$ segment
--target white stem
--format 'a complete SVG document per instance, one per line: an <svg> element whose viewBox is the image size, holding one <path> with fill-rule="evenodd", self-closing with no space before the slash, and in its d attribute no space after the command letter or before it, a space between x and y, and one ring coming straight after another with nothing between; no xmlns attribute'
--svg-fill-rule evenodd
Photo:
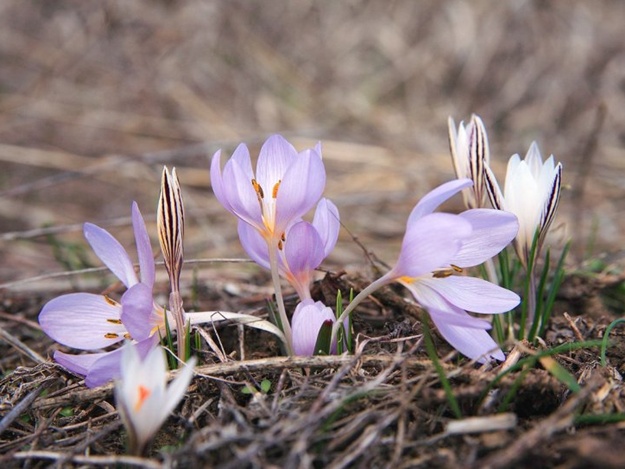
<svg viewBox="0 0 625 469"><path fill-rule="evenodd" d="M279 272L277 254L277 246L271 245L273 244L268 242L270 267L276 297L276 301L281 323L285 338L285 346L287 353L287 355L292 356L294 355L292 347L292 333L290 323L287 315L281 290Z"/></svg>
<svg viewBox="0 0 625 469"><path fill-rule="evenodd" d="M374 292L383 286L392 282L393 281L385 276L383 276L370 284L364 289L353 299L335 322L332 329L331 342L332 344L336 340L339 327L352 311L364 300Z"/></svg>

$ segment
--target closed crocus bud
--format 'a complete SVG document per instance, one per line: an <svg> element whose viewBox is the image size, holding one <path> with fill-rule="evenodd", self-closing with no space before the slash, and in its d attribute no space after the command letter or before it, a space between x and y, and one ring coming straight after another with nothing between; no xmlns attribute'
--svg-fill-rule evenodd
<svg viewBox="0 0 625 469"><path fill-rule="evenodd" d="M484 206L485 198L484 169L489 163L489 145L485 127L481 119L476 115L472 115L470 122L466 126L461 121L457 129L451 116L448 120L450 149L454 168L456 175L459 179L468 178L474 182L473 186L462 191L464 203L467 208L479 208Z"/></svg>
<svg viewBox="0 0 625 469"><path fill-rule="evenodd" d="M132 454L141 455L149 442L185 394L192 377L195 357L191 358L179 372L173 381L167 387L167 369L163 350L160 346L152 349L143 360L135 348L126 344L122 351L121 376L115 385L115 395L118 411L127 430L129 439L129 449Z"/></svg>
<svg viewBox="0 0 625 469"><path fill-rule="evenodd" d="M315 302L311 299L307 299L298 304L292 318L293 346L293 350L296 355L306 356L310 356L314 355L316 351L314 350L320 330L325 322L332 326L336 319L331 308L326 306L320 301ZM336 353L336 344L333 342L331 352Z"/></svg>

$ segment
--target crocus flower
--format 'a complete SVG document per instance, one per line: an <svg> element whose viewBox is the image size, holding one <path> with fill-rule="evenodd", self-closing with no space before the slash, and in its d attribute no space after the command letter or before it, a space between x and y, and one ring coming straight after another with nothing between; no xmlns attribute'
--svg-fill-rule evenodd
<svg viewBox="0 0 625 469"><path fill-rule="evenodd" d="M39 314L39 322L46 334L59 343L79 350L99 351L92 354L78 355L55 351L54 359L70 371L86 376L85 382L88 387L98 386L119 375L119 362L121 354L118 350L98 352L126 339L132 339L143 355L158 342L157 330L164 327L164 310L154 303L152 293L155 276L153 255L145 224L137 205L132 203L132 220L139 261L141 279L138 278L128 254L119 242L107 231L90 223L84 224L84 235L96 254L127 288L119 303L106 295L86 293L75 293L63 295L48 302Z"/></svg>
<svg viewBox="0 0 625 469"><path fill-rule="evenodd" d="M328 199L323 198L318 203L312 223L300 220L295 223L288 228L279 249L279 272L293 286L301 300L310 299L310 285L313 279L314 272L333 249L338 238L340 224L338 208ZM251 258L262 267L270 269L268 246L259 233L247 223L240 221L238 227L240 241L243 247Z"/></svg>
<svg viewBox="0 0 625 469"><path fill-rule="evenodd" d="M516 235L518 228L516 217L511 213L489 209L471 209L457 215L432 212L442 203L458 192L471 186L472 180L460 179L442 185L430 192L415 206L409 218L398 261L390 271L361 291L345 310L343 316L348 315L360 301L382 286L394 282L402 283L411 293L419 304L426 309L441 335L456 349L471 359L484 362L491 358L503 360L504 354L487 332L491 327L489 322L469 315L467 311L485 314L496 314L508 311L518 305L520 298L514 293L482 279L458 275L466 268L478 265L500 252Z"/></svg>
<svg viewBox="0 0 625 469"><path fill-rule="evenodd" d="M539 252L549 227L555 215L559 201L561 187L562 167L561 163L555 164L553 154L543 163L537 144L533 141L523 161L517 153L511 157L508 164L503 195L491 168L486 167L486 180L488 192L491 202L495 208L511 212L518 217L520 228L515 241L515 248L522 263L527 267L534 237L538 231L538 244L535 252Z"/></svg>
<svg viewBox="0 0 625 469"><path fill-rule="evenodd" d="M479 208L484 206L485 199L484 176L484 169L489 163L490 154L488 140L485 127L481 119L477 115L472 115L470 122L466 126L461 121L457 129L454 120L449 116L448 123L450 149L454 168L457 178L469 178L474 182L473 187L461 191L466 208Z"/></svg>
<svg viewBox="0 0 625 469"><path fill-rule="evenodd" d="M292 321L293 343L293 350L296 355L307 356L312 356L315 352L315 346L319 332L324 323L331 325L335 324L336 318L331 308L326 306L320 301L315 302L311 299L306 299L298 304L293 315ZM336 354L336 340L332 343L331 352ZM343 324L348 328L348 322L346 319Z"/></svg>
<svg viewBox="0 0 625 469"><path fill-rule="evenodd" d="M121 365L121 375L115 384L115 397L118 411L127 430L129 438L131 452L137 455L141 455L146 445L163 424L185 394L193 375L193 369L195 362L195 357L191 358L171 383L167 387L167 369L163 349L159 347L152 348L143 359L132 346L126 345L122 348Z"/></svg>
<svg viewBox="0 0 625 469"><path fill-rule="evenodd" d="M225 208L258 231L261 235L272 247L277 246L289 225L309 211L317 202L321 196L325 185L325 170L321 159L320 146L298 153L292 145L279 135L273 135L262 145L254 174L248 149L244 144L239 145L222 171L221 166L221 151L215 152L211 164L211 183L216 197Z"/></svg>

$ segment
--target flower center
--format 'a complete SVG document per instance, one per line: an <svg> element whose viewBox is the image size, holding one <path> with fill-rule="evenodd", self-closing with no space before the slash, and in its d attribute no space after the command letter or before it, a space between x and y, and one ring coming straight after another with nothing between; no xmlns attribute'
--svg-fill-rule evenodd
<svg viewBox="0 0 625 469"><path fill-rule="evenodd" d="M275 217L276 201L281 181L280 180L272 187L271 198L265 199L265 193L262 187L256 179L252 179L251 183L257 196L261 211L261 215L263 222L268 234L273 235L275 227Z"/></svg>

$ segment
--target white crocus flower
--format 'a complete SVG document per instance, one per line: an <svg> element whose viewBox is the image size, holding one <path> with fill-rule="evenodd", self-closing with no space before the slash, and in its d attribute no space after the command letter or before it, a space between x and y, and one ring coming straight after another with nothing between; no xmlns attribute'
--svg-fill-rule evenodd
<svg viewBox="0 0 625 469"><path fill-rule="evenodd" d="M514 213L518 218L520 228L515 241L515 248L522 263L527 267L535 234L538 230L538 244L535 252L538 253L557 209L560 197L562 169L561 163L555 164L553 154L543 163L537 144L533 141L523 161L517 153L510 158L507 169L504 192L502 193L494 175L487 165L485 169L486 185L491 202L495 208Z"/></svg>
<svg viewBox="0 0 625 469"><path fill-rule="evenodd" d="M454 121L450 116L448 120L450 150L455 172L458 179L469 178L474 182L473 186L462 191L463 198L466 208L483 208L485 200L484 168L489 165L489 145L485 127L482 121L477 115L473 114L470 121L466 126L461 121L457 129Z"/></svg>
<svg viewBox="0 0 625 469"><path fill-rule="evenodd" d="M141 455L146 445L158 430L185 394L189 383L193 375L194 357L190 359L172 382L167 387L167 369L163 349L159 347L152 348L143 360L135 348L125 345L122 353L121 376L115 385L115 395L118 411L128 432L130 450L133 454Z"/></svg>

